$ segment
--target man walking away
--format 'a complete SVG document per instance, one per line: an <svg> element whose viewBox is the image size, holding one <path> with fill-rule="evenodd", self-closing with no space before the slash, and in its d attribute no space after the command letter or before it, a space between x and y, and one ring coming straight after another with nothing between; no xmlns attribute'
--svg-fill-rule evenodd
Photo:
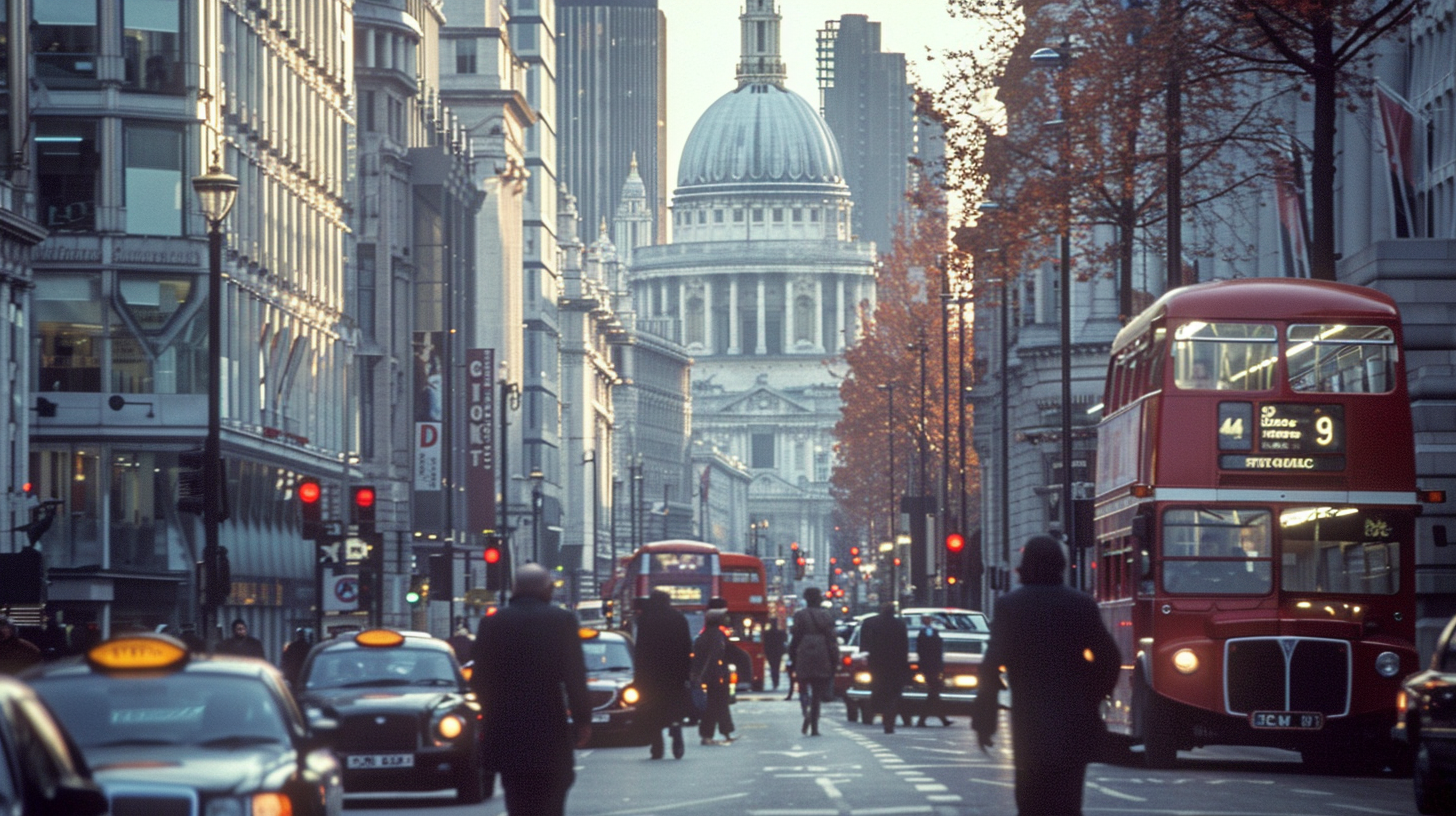
<svg viewBox="0 0 1456 816"><path fill-rule="evenodd" d="M823 702L829 699L835 663L838 656L838 642L831 613L822 608L823 593L816 587L809 587L802 593L807 606L794 614L790 650L795 680L799 685L804 719L800 733L819 737L818 725Z"/></svg>
<svg viewBox="0 0 1456 816"><path fill-rule="evenodd" d="M300 627L295 630L295 638L285 645L280 660L280 669L285 679L292 686L296 687L299 680L306 656L312 645L308 637L308 631L304 628Z"/></svg>
<svg viewBox="0 0 1456 816"><path fill-rule="evenodd" d="M877 614L862 622L860 642L867 655L867 660L871 675L871 693L866 723L872 722L875 713L882 715L885 734L894 734L895 721L904 685L909 676L908 659L908 637L904 623L895 613L894 603L884 603Z"/></svg>
<svg viewBox="0 0 1456 816"><path fill-rule="evenodd" d="M216 653L265 660L264 648L260 640L249 635L248 626L243 619L239 618L232 621L232 636L220 642L215 649Z"/></svg>
<svg viewBox="0 0 1456 816"><path fill-rule="evenodd" d="M1085 771L1105 731L1099 715L1100 702L1114 689L1122 659L1113 639L1104 626L1093 598L1062 583L1066 560L1059 543L1048 536L1035 536L1027 541L1018 570L1023 586L996 600L989 643L981 665L972 725L983 750L991 745L998 718L999 667L1004 667L1015 702L1011 712L1015 774L1015 793L1019 816L1081 816Z"/></svg>
<svg viewBox="0 0 1456 816"><path fill-rule="evenodd" d="M766 665L772 680L772 689L776 691L779 687L780 679L780 669L786 646L786 633L777 626L777 621L770 619L761 636Z"/></svg>
<svg viewBox="0 0 1456 816"><path fill-rule="evenodd" d="M714 731L721 727L726 737L721 744L730 744L732 727L724 722L729 715L729 701L727 653L727 639L722 630L727 613L721 609L710 609L706 614L703 629L694 641L691 665L691 683L704 694L705 704L698 725L701 745L717 745L713 738Z"/></svg>
<svg viewBox="0 0 1456 816"><path fill-rule="evenodd" d="M917 634L916 641L917 660L927 688L926 711L935 710L939 703L944 685L944 657L943 640L936 629L934 616L925 615L921 619L921 627ZM917 723L917 727L926 726L926 714L922 712ZM952 725L952 720L940 715L942 725L947 726Z"/></svg>
<svg viewBox="0 0 1456 816"><path fill-rule="evenodd" d="M539 564L529 563L515 573L510 602L495 615L481 617L475 645L475 665L471 681L482 705L486 755L484 767L500 773L507 813L516 816L564 816L567 793L574 779L574 747L583 747L591 737L591 705L586 686L584 657L574 613L551 605L552 582L550 573Z"/></svg>
<svg viewBox="0 0 1456 816"><path fill-rule="evenodd" d="M644 600L636 622L634 683L644 697L641 712L642 722L650 734L650 758L661 759L664 753L662 730L668 728L674 757L681 760L685 747L680 720L687 704L686 696L691 667L693 638L686 617L671 606L670 597L664 590L655 590Z"/></svg>

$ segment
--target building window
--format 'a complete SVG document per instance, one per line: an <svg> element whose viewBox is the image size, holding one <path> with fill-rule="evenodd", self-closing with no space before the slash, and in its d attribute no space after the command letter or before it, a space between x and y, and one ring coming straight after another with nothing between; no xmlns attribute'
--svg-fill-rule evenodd
<svg viewBox="0 0 1456 816"><path fill-rule="evenodd" d="M456 74L477 74L477 42L473 39L457 39L455 42Z"/></svg>
<svg viewBox="0 0 1456 816"><path fill-rule="evenodd" d="M813 209L811 208L809 212L810 218L811 223L815 223L819 222L819 213L818 209Z"/></svg>
<svg viewBox="0 0 1456 816"><path fill-rule="evenodd" d="M807 296L800 296L795 299L794 320L794 333L796 342L812 343L814 334L814 306L813 299Z"/></svg>
<svg viewBox="0 0 1456 816"><path fill-rule="evenodd" d="M724 212L720 209L714 209L714 223L723 223L725 219L724 218Z"/></svg>
<svg viewBox="0 0 1456 816"><path fill-rule="evenodd" d="M36 130L38 216L43 226L52 231L90 231L94 229L97 176L96 130L93 122L52 121L37 121Z"/></svg>
<svg viewBox="0 0 1456 816"><path fill-rule="evenodd" d="M751 438L751 468L775 468L775 436L771 433L754 433Z"/></svg>
<svg viewBox="0 0 1456 816"><path fill-rule="evenodd" d="M37 78L47 86L59 88L93 87L97 79L98 29L97 0L46 0L34 4L33 20L35 24L32 41L36 59Z"/></svg>
<svg viewBox="0 0 1456 816"><path fill-rule="evenodd" d="M744 211L740 208L736 208L733 212L733 220L735 223L739 223L743 222L744 218Z"/></svg>
<svg viewBox="0 0 1456 816"><path fill-rule="evenodd" d="M365 340L375 340L377 297L377 271L374 244L361 244L358 248L358 317L360 333Z"/></svg>
<svg viewBox="0 0 1456 816"><path fill-rule="evenodd" d="M778 223L782 223L783 221L784 213L782 208L773 208L772 215L773 222Z"/></svg>
<svg viewBox="0 0 1456 816"><path fill-rule="evenodd" d="M686 344L705 344L704 303L701 297L692 297L687 302L685 311L686 331Z"/></svg>
<svg viewBox="0 0 1456 816"><path fill-rule="evenodd" d="M361 116L364 132L375 132L377 129L375 108L376 92L371 90L361 92L360 97L359 112Z"/></svg>
<svg viewBox="0 0 1456 816"><path fill-rule="evenodd" d="M762 208L754 208L752 212L752 220L756 223L761 223L764 219L764 212Z"/></svg>
<svg viewBox="0 0 1456 816"><path fill-rule="evenodd" d="M40 347L37 390L44 392L101 392L101 360L104 331L103 302L99 275L74 275L48 273L37 276L33 300L34 320Z"/></svg>
<svg viewBox="0 0 1456 816"><path fill-rule="evenodd" d="M164 276L142 273L119 272L113 294L109 347L111 391L117 393L195 394L204 392L206 380L206 320L200 305L205 301L196 276Z"/></svg>
<svg viewBox="0 0 1456 816"><path fill-rule="evenodd" d="M182 198L183 194L182 135L180 130L160 126L131 124L126 127L125 150L124 191L126 203L126 232L137 235L178 236L182 234Z"/></svg>
<svg viewBox="0 0 1456 816"><path fill-rule="evenodd" d="M123 49L125 73L125 85L129 88L165 93L179 93L183 92L182 67L179 57L180 11L178 0L125 0L123 7Z"/></svg>
<svg viewBox="0 0 1456 816"><path fill-rule="evenodd" d="M793 208L791 216L793 222L798 223L802 221L802 208Z"/></svg>

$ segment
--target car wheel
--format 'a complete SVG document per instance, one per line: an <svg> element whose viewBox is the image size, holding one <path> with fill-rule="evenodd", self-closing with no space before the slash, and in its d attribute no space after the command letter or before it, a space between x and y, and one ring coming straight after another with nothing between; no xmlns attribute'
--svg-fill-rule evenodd
<svg viewBox="0 0 1456 816"><path fill-rule="evenodd" d="M1177 737L1171 715L1156 693L1149 688L1139 672L1135 681L1133 703L1134 732L1140 736L1144 751L1144 762L1149 769L1169 769L1175 766L1178 749Z"/></svg>
<svg viewBox="0 0 1456 816"><path fill-rule="evenodd" d="M855 723L859 721L859 711L857 706L850 700L846 697L845 701L845 705L847 721L851 723Z"/></svg>
<svg viewBox="0 0 1456 816"><path fill-rule="evenodd" d="M476 804L488 797L486 772L478 756L471 756L467 760L457 786L456 800L461 804Z"/></svg>
<svg viewBox="0 0 1456 816"><path fill-rule="evenodd" d="M1456 813L1456 800L1450 783L1441 772L1432 765L1428 749L1422 744L1417 750L1413 771L1413 786L1417 810L1423 814L1438 814L1447 815Z"/></svg>

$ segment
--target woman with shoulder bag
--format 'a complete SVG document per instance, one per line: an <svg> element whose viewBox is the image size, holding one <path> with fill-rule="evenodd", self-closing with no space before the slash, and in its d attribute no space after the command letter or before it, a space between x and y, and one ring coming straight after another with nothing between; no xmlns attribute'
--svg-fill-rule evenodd
<svg viewBox="0 0 1456 816"><path fill-rule="evenodd" d="M818 725L822 702L829 699L838 647L832 614L821 606L823 597L819 588L809 587L802 593L807 606L794 614L792 637L789 649L796 679L800 685L801 705L805 710L802 733L819 737Z"/></svg>

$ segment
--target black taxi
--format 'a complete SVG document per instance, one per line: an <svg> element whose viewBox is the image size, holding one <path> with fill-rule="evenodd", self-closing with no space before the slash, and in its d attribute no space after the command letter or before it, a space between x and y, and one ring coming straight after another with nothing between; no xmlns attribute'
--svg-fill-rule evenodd
<svg viewBox="0 0 1456 816"><path fill-rule="evenodd" d="M1398 697L1400 715L1392 736L1407 743L1414 761L1413 773L1415 802L1421 814L1456 814L1456 617L1452 617L1439 637L1428 668L1405 679Z"/></svg>
<svg viewBox="0 0 1456 816"><path fill-rule="evenodd" d="M480 802L489 790L480 755L481 709L467 683L450 645L425 633L374 628L321 642L309 650L296 687L297 699L313 727L334 750L343 765L344 785L348 793L395 791L434 791L453 788L460 803Z"/></svg>
<svg viewBox="0 0 1456 816"><path fill-rule="evenodd" d="M74 742L32 690L14 679L0 676L0 814L24 816L98 816L107 812L108 803L100 787L92 780L90 771Z"/></svg>
<svg viewBox="0 0 1456 816"><path fill-rule="evenodd" d="M277 670L261 660L190 653L184 642L155 632L111 637L81 655L36 667L23 676L70 733L110 801L112 812L161 816L336 816L342 812L343 796L339 763L313 736Z"/></svg>
<svg viewBox="0 0 1456 816"><path fill-rule="evenodd" d="M632 639L624 632L582 627L579 631L585 660L588 692L592 707L592 745L612 743L633 744L645 742L648 737L639 720L640 691L634 684L634 654Z"/></svg>

